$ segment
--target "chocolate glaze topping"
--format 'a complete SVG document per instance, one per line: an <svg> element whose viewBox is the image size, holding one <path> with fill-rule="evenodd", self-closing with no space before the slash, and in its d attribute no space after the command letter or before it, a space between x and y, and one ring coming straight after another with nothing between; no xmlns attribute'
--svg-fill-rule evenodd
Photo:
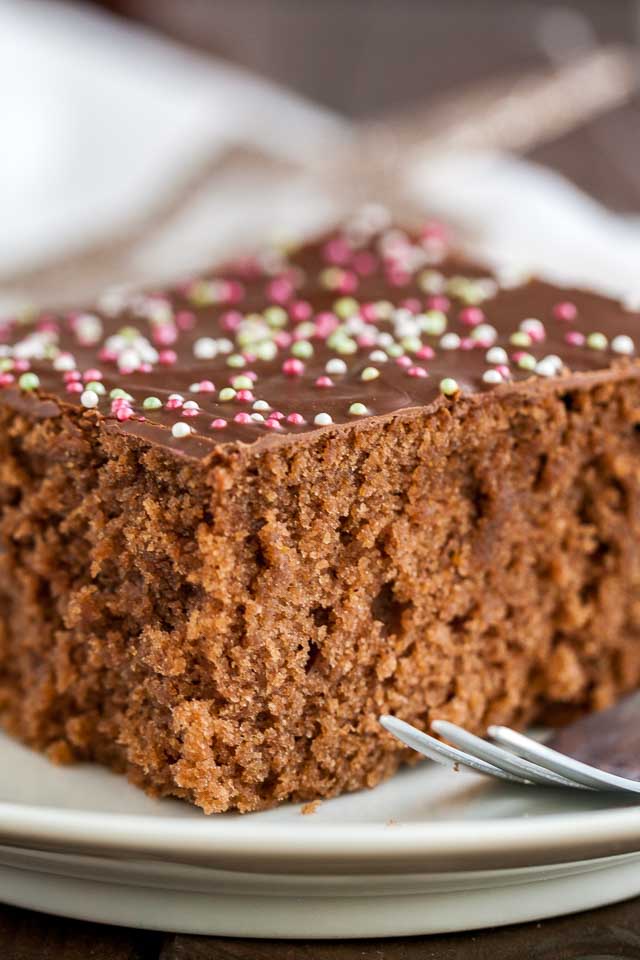
<svg viewBox="0 0 640 960"><path fill-rule="evenodd" d="M617 364L625 374L640 375L636 348L639 314L595 293L564 289L536 280L505 288L489 271L450 252L443 227L430 223L416 236L360 217L333 234L288 252L274 251L231 264L166 291L127 295L108 292L95 310L8 319L0 324L0 398L36 417L51 417L72 406L110 429L130 433L191 457L205 457L225 444L261 446L377 416L418 408L534 381L575 380L572 374L595 373Z"/></svg>

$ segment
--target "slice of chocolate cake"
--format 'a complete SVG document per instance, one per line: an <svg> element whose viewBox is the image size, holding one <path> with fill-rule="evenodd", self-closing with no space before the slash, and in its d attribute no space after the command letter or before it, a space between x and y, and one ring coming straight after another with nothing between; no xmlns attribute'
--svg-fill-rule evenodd
<svg viewBox="0 0 640 960"><path fill-rule="evenodd" d="M17 318L2 325L0 353L0 449L1 560L0 711L4 728L56 760L92 759L126 772L148 791L183 797L208 811L257 810L287 799L308 800L376 784L408 756L379 725L378 715L389 712L420 726L439 716L481 732L489 722L524 724L558 710L600 707L640 681L640 365L635 357L638 315L603 297L535 281L504 290L484 269L449 253L442 228L430 224L417 236L360 217L332 236L309 245L244 260L166 292L106 297L95 311Z"/></svg>

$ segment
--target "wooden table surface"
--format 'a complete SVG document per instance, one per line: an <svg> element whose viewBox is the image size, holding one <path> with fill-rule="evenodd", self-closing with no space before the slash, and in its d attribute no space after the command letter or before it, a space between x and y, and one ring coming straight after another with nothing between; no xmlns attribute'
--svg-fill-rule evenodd
<svg viewBox="0 0 640 960"><path fill-rule="evenodd" d="M138 931L66 920L0 905L0 957L4 960L608 960L612 958L640 960L640 898L624 903L568 917L474 933L369 941L263 941L206 937Z"/></svg>

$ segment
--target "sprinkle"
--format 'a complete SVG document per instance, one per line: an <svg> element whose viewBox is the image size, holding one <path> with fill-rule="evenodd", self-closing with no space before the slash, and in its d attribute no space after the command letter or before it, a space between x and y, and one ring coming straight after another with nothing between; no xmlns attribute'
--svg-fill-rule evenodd
<svg viewBox="0 0 640 960"><path fill-rule="evenodd" d="M568 301L564 301L556 304L553 308L553 314L556 319L569 322L574 320L577 315L577 308L575 304Z"/></svg>
<svg viewBox="0 0 640 960"><path fill-rule="evenodd" d="M72 393L82 393L83 389L82 384L76 381L71 381L66 386L66 391Z"/></svg>
<svg viewBox="0 0 640 960"><path fill-rule="evenodd" d="M512 345L520 347L529 347L532 343L532 337L526 332L521 330L510 334L509 341Z"/></svg>
<svg viewBox="0 0 640 960"><path fill-rule="evenodd" d="M428 377L428 373L424 368L417 366L412 366L407 369L407 375L417 378L424 378Z"/></svg>
<svg viewBox="0 0 640 960"><path fill-rule="evenodd" d="M131 408L127 406L120 406L115 412L116 419L120 422L130 420L133 416L133 412Z"/></svg>
<svg viewBox="0 0 640 960"><path fill-rule="evenodd" d="M255 354L258 359L265 361L270 361L274 359L277 353L277 345L272 341L265 341L258 344L255 349Z"/></svg>
<svg viewBox="0 0 640 960"><path fill-rule="evenodd" d="M226 361L227 366L234 368L243 368L246 364L246 360L242 355L238 354L231 354Z"/></svg>
<svg viewBox="0 0 640 960"><path fill-rule="evenodd" d="M91 380L86 385L86 389L94 391L96 393L100 396L106 394L106 389L102 383L103 382Z"/></svg>
<svg viewBox="0 0 640 960"><path fill-rule="evenodd" d="M264 424L266 428L273 429L281 429L280 421L271 417L266 420Z"/></svg>
<svg viewBox="0 0 640 960"><path fill-rule="evenodd" d="M454 350L460 348L461 339L458 334L450 332L443 335L438 343L442 350Z"/></svg>
<svg viewBox="0 0 640 960"><path fill-rule="evenodd" d="M440 381L439 388L441 392L446 396L452 396L459 392L459 387L458 383L454 378L446 377Z"/></svg>
<svg viewBox="0 0 640 960"><path fill-rule="evenodd" d="M482 376L483 382L491 385L496 384L503 382L503 378L499 371L494 369L491 369L484 372Z"/></svg>
<svg viewBox="0 0 640 960"><path fill-rule="evenodd" d="M349 413L358 416L365 415L369 412L367 407L363 403L359 402L354 402L349 408Z"/></svg>
<svg viewBox="0 0 640 960"><path fill-rule="evenodd" d="M295 342L291 348L291 353L296 357L304 359L307 359L313 356L314 350L313 346L308 340L300 340Z"/></svg>
<svg viewBox="0 0 640 960"><path fill-rule="evenodd" d="M236 397L236 390L231 387L225 387L220 390L219 395L219 400L222 402L226 402L232 400Z"/></svg>
<svg viewBox="0 0 640 960"><path fill-rule="evenodd" d="M567 343L573 346L583 346L585 342L585 336L580 332L575 330L571 330L566 333L564 338Z"/></svg>
<svg viewBox="0 0 640 960"><path fill-rule="evenodd" d="M199 390L198 392L210 393L215 391L215 386L212 381L208 380L203 380L198 383Z"/></svg>
<svg viewBox="0 0 640 960"><path fill-rule="evenodd" d="M264 422L264 417L260 412L255 412L250 415L252 420L256 422Z"/></svg>
<svg viewBox="0 0 640 960"><path fill-rule="evenodd" d="M253 391L245 389L242 389L237 392L236 398L239 402L248 403L252 403L254 399Z"/></svg>
<svg viewBox="0 0 640 960"><path fill-rule="evenodd" d="M25 391L30 391L36 389L40 386L40 381L38 376L34 373L23 373L18 380L19 388Z"/></svg>
<svg viewBox="0 0 640 960"><path fill-rule="evenodd" d="M76 361L72 354L68 353L60 353L53 361L53 368L57 371L63 372L64 371L71 371L75 369L76 365Z"/></svg>
<svg viewBox="0 0 640 960"><path fill-rule="evenodd" d="M485 321L485 314L481 308L474 306L469 306L460 311L459 315L459 319L461 323L467 326L474 327Z"/></svg>
<svg viewBox="0 0 640 960"><path fill-rule="evenodd" d="M443 334L447 326L447 318L445 314L438 310L430 310L418 317L421 330L428 335L439 336Z"/></svg>
<svg viewBox="0 0 640 960"><path fill-rule="evenodd" d="M342 360L338 358L332 358L326 363L325 368L326 373L332 375L344 375L347 371L347 364Z"/></svg>
<svg viewBox="0 0 640 960"><path fill-rule="evenodd" d="M635 348L634 342L631 337L624 335L617 335L611 342L611 348L613 352L624 355L634 354Z"/></svg>
<svg viewBox="0 0 640 960"><path fill-rule="evenodd" d="M162 403L160 399L154 396L147 396L143 401L143 409L152 410L158 409L162 407Z"/></svg>
<svg viewBox="0 0 640 960"><path fill-rule="evenodd" d="M250 377L245 374L241 375L237 375L232 377L230 381L232 387L237 390L251 389L253 385L253 381L251 377Z"/></svg>
<svg viewBox="0 0 640 960"><path fill-rule="evenodd" d="M517 355L517 364L520 369L527 370L534 370L536 367L536 360L534 356L526 352L522 352Z"/></svg>
<svg viewBox="0 0 640 960"><path fill-rule="evenodd" d="M210 427L214 429L222 429L227 426L227 421L221 418L216 418L211 422Z"/></svg>
<svg viewBox="0 0 640 960"><path fill-rule="evenodd" d="M315 386L321 388L329 388L334 386L334 384L330 377L323 375L315 379Z"/></svg>
<svg viewBox="0 0 640 960"><path fill-rule="evenodd" d="M93 389L87 389L81 394L80 401L82 406L89 409L97 407L99 402L99 396Z"/></svg>
<svg viewBox="0 0 640 960"><path fill-rule="evenodd" d="M548 355L538 362L535 367L535 371L539 376L550 377L555 376L562 371L563 363L560 357L556 355Z"/></svg>
<svg viewBox="0 0 640 960"><path fill-rule="evenodd" d="M380 371L373 367L365 367L360 376L360 379L366 382L376 379L380 376Z"/></svg>
<svg viewBox="0 0 640 960"><path fill-rule="evenodd" d="M494 346L489 349L486 353L485 358L488 363L495 364L508 364L508 356L506 351L502 347Z"/></svg>
<svg viewBox="0 0 640 960"><path fill-rule="evenodd" d="M91 368L82 375L85 382L92 381L100 381L103 379L103 375L101 371L95 368Z"/></svg>
<svg viewBox="0 0 640 960"><path fill-rule="evenodd" d="M305 421L301 414L296 412L289 414L286 418L287 422L296 425L300 425L305 423Z"/></svg>
<svg viewBox="0 0 640 960"><path fill-rule="evenodd" d="M498 336L497 330L491 324L481 324L472 329L471 336L474 341L489 346L494 343Z"/></svg>
<svg viewBox="0 0 640 960"><path fill-rule="evenodd" d="M533 342L541 342L545 339L546 333L544 325L541 321L535 318L527 318L520 323L519 327L520 331L524 332L529 335Z"/></svg>
<svg viewBox="0 0 640 960"><path fill-rule="evenodd" d="M191 428L189 424L179 421L173 425L171 431L174 438L183 438L191 434Z"/></svg>
<svg viewBox="0 0 640 960"><path fill-rule="evenodd" d="M351 297L343 297L336 301L333 307L334 312L342 319L346 319L353 316L359 312L359 304L357 300Z"/></svg>
<svg viewBox="0 0 640 960"><path fill-rule="evenodd" d="M606 336L599 332L593 332L588 335L586 339L586 345L591 349L600 351L606 349L608 344Z"/></svg>
<svg viewBox="0 0 640 960"><path fill-rule="evenodd" d="M296 358L289 358L282 364L282 372L288 376L298 376L304 373L305 367L304 363L300 360Z"/></svg>
<svg viewBox="0 0 640 960"><path fill-rule="evenodd" d="M109 394L110 399L114 400L118 400L120 399L128 401L132 401L133 397L123 389L118 387L112 389Z"/></svg>
<svg viewBox="0 0 640 960"><path fill-rule="evenodd" d="M243 412L238 412L234 417L234 422L243 424L247 424L251 422L251 417L249 413Z"/></svg>
<svg viewBox="0 0 640 960"><path fill-rule="evenodd" d="M391 343L386 349L389 357L396 358L400 357L404 352L403 347L399 344L395 343Z"/></svg>
<svg viewBox="0 0 640 960"><path fill-rule="evenodd" d="M317 414L314 418L314 424L320 426L330 425L333 421L331 416L327 412L323 412Z"/></svg>
<svg viewBox="0 0 640 960"><path fill-rule="evenodd" d="M285 310L280 306L271 305L264 310L263 315L269 327L273 329L279 329L285 326L288 318Z"/></svg>
<svg viewBox="0 0 640 960"><path fill-rule="evenodd" d="M404 355L396 358L396 364L406 369L412 366L412 361L408 356Z"/></svg>
<svg viewBox="0 0 640 960"><path fill-rule="evenodd" d="M184 402L182 409L183 416L195 416L200 410L199 406L197 402L192 400Z"/></svg>
<svg viewBox="0 0 640 960"><path fill-rule="evenodd" d="M283 413L277 410L270 413L270 419L275 419L280 420L285 418Z"/></svg>
<svg viewBox="0 0 640 960"><path fill-rule="evenodd" d="M253 410L258 411L265 412L271 409L269 404L263 400L257 400L253 403L252 408Z"/></svg>

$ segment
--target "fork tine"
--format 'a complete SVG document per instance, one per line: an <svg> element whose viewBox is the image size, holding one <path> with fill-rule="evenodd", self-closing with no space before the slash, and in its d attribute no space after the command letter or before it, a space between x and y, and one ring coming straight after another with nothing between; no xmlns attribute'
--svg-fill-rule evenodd
<svg viewBox="0 0 640 960"><path fill-rule="evenodd" d="M488 731L489 736L498 743L514 750L521 756L571 780L593 789L605 789L625 792L640 793L640 782L617 776L598 769L562 754L509 728L501 726L491 726Z"/></svg>
<svg viewBox="0 0 640 960"><path fill-rule="evenodd" d="M528 780L544 786L567 787L583 789L589 789L584 785L577 783L547 769L513 754L470 733L463 728L444 720L436 720L431 724L431 728L459 748L520 778Z"/></svg>
<svg viewBox="0 0 640 960"><path fill-rule="evenodd" d="M461 765L469 768L475 772L513 782L531 784L521 776L515 776L493 765L448 745L421 731L404 721L389 715L384 715L379 718L382 726L406 745L434 761L448 767L455 767Z"/></svg>

